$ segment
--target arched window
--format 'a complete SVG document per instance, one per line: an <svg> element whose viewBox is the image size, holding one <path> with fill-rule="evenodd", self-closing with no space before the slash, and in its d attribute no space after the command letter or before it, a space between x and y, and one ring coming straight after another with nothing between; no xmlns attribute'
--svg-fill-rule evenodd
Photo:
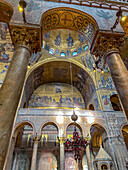
<svg viewBox="0 0 128 170"><path fill-rule="evenodd" d="M119 99L117 95L118 94L113 94L110 98L111 103L113 108L113 110L117 111L121 111L122 110Z"/></svg>
<svg viewBox="0 0 128 170"><path fill-rule="evenodd" d="M89 110L95 110L93 105L91 103L89 106Z"/></svg>
<svg viewBox="0 0 128 170"><path fill-rule="evenodd" d="M103 164L101 166L101 170L108 170L108 169L107 165Z"/></svg>

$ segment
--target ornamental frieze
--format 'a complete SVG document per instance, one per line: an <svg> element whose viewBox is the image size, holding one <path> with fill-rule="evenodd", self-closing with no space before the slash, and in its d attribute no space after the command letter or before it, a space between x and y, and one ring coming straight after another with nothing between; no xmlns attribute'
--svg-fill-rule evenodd
<svg viewBox="0 0 128 170"><path fill-rule="evenodd" d="M43 14L41 21L42 30L42 34L44 34L49 31L51 30L58 29L69 29L77 31L85 35L89 41L91 43L95 35L96 31L98 28L98 26L96 22L92 17L85 13L77 10L75 10L71 8L58 8L50 10Z"/></svg>
<svg viewBox="0 0 128 170"><path fill-rule="evenodd" d="M10 29L12 41L15 47L19 45L26 45L30 47L32 51L33 52L37 52L41 50L41 40L40 31L40 27L29 27L25 26L27 27L24 26L10 25L9 29L10 27Z"/></svg>

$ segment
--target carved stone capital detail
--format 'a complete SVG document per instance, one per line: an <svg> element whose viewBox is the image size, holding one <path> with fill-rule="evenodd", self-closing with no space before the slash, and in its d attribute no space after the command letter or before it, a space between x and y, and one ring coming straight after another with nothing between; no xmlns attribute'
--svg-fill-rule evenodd
<svg viewBox="0 0 128 170"><path fill-rule="evenodd" d="M107 56L107 53L109 53L113 51L114 52L119 52L119 50L118 50L120 46L124 43L124 39L123 38L125 34L123 33L115 33L111 32L99 31L96 35L91 46L91 50L90 48L92 55L93 53L96 57L100 56L99 57L105 56L103 57Z"/></svg>
<svg viewBox="0 0 128 170"><path fill-rule="evenodd" d="M10 25L10 29L12 41L15 47L20 45L24 45L29 47L29 49L30 47L32 52L37 52L41 50L41 38L40 27L35 27L23 25L24 26Z"/></svg>

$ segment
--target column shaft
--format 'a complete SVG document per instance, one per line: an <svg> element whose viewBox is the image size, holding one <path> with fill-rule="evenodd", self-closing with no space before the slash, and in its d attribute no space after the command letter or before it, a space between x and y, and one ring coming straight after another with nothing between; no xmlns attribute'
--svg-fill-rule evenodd
<svg viewBox="0 0 128 170"><path fill-rule="evenodd" d="M13 164L12 169L13 170L17 169L16 168L17 157L17 153L15 153Z"/></svg>
<svg viewBox="0 0 128 170"><path fill-rule="evenodd" d="M11 165L13 156L13 152L15 147L15 138L13 137L11 141L11 142L10 146L8 150L6 163L5 166L5 170L10 170Z"/></svg>
<svg viewBox="0 0 128 170"><path fill-rule="evenodd" d="M21 93L25 77L27 69L27 67L30 55L30 51L28 47L26 46L18 46L15 50L14 54L7 73L2 86L0 90L0 134L0 170L2 170L7 152L8 147L13 125L13 123L15 116Z"/></svg>
<svg viewBox="0 0 128 170"><path fill-rule="evenodd" d="M64 143L62 142L60 142L60 170L65 170L65 156Z"/></svg>
<svg viewBox="0 0 128 170"><path fill-rule="evenodd" d="M87 158L88 170L92 170L91 155L90 154L89 144L86 148L86 154Z"/></svg>
<svg viewBox="0 0 128 170"><path fill-rule="evenodd" d="M33 150L32 159L31 166L31 170L36 170L36 166L37 156L38 145L38 141L36 139L34 142Z"/></svg>
<svg viewBox="0 0 128 170"><path fill-rule="evenodd" d="M109 67L113 81L115 85L117 92L121 101L124 112L127 118L128 121L128 72L119 54L117 53L115 53L111 51L112 52L108 52L105 58L106 58L106 61Z"/></svg>

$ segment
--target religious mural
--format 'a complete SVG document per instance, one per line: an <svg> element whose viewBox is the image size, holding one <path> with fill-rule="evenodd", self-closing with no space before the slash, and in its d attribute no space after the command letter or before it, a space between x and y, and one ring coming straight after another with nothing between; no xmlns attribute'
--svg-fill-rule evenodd
<svg viewBox="0 0 128 170"><path fill-rule="evenodd" d="M73 87L73 95L72 92L72 87L70 85L61 83L53 83L49 84L46 84L42 86L41 86L37 89L36 90L31 97L30 101L29 102L29 107L72 107L70 108L75 107L83 108L85 107L83 99L80 93L77 89Z"/></svg>
<svg viewBox="0 0 128 170"><path fill-rule="evenodd" d="M74 158L74 153L72 152L68 152L68 150L65 154L65 170L79 170L78 166L78 162L77 164Z"/></svg>
<svg viewBox="0 0 128 170"><path fill-rule="evenodd" d="M14 50L14 45L13 47L12 43L8 27L9 26L5 23L0 22L0 83L1 85L3 81L9 66L10 62L11 61Z"/></svg>
<svg viewBox="0 0 128 170"><path fill-rule="evenodd" d="M38 154L37 165L37 167L38 165L37 170L57 170L57 160L56 156L52 153L50 152L46 152L42 151L42 152Z"/></svg>
<svg viewBox="0 0 128 170"><path fill-rule="evenodd" d="M105 91L104 92L102 95L102 101L104 109L105 110L113 110L113 109L110 99L111 95L115 94L115 92L111 92Z"/></svg>
<svg viewBox="0 0 128 170"><path fill-rule="evenodd" d="M44 34L44 38L43 42L42 51L45 51L57 57L72 57L77 56L83 53L84 53L88 46L88 42L87 41L86 36L71 30L63 29L56 29L58 30L53 30L48 32ZM86 48L84 47L87 46ZM63 56L62 54L63 52Z"/></svg>

